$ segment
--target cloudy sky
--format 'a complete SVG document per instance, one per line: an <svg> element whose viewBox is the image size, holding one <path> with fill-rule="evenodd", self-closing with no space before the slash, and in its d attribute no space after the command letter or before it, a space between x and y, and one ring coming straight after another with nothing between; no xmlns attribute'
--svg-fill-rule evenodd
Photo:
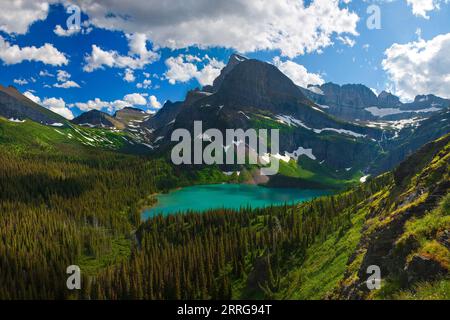
<svg viewBox="0 0 450 320"><path fill-rule="evenodd" d="M182 100L188 90L210 84L226 63L230 54L236 52L274 64L299 85L318 84L331 81L339 84L352 83L363 83L377 92L388 90L409 101L419 94L431 93L450 98L450 0L234 0L221 1L203 0L85 0L81 1L55 0L0 0L0 84L14 86L29 97L50 109L70 118L88 110L97 109L112 113L127 106L134 106L150 111L158 110L165 100ZM81 9L79 21L73 5Z"/></svg>

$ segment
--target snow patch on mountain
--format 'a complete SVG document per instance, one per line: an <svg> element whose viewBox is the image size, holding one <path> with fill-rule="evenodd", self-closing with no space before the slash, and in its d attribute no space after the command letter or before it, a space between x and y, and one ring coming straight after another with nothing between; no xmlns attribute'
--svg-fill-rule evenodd
<svg viewBox="0 0 450 320"><path fill-rule="evenodd" d="M296 160L297 161L300 156L304 155L313 160L314 160L318 159L314 156L313 151L312 149L306 149L302 147L299 147L299 148L291 153L285 152L285 155L289 156L291 158Z"/></svg>
<svg viewBox="0 0 450 320"><path fill-rule="evenodd" d="M140 143L143 145L152 150L155 148L151 145L146 143Z"/></svg>
<svg viewBox="0 0 450 320"><path fill-rule="evenodd" d="M329 128L325 128L323 129L314 129L314 132L317 133L321 133L325 131L332 131L341 134L343 134L356 137L358 138L361 137L366 137L366 135L361 134L354 132L350 130L341 129Z"/></svg>
<svg viewBox="0 0 450 320"><path fill-rule="evenodd" d="M370 176L371 175L366 175L362 177L361 176L360 181L361 183L365 183Z"/></svg>
<svg viewBox="0 0 450 320"><path fill-rule="evenodd" d="M250 120L250 117L246 115L243 111L240 111L237 113L241 114L249 120Z"/></svg>
<svg viewBox="0 0 450 320"><path fill-rule="evenodd" d="M355 137L359 138L360 137L365 137L366 135L361 134L354 132L353 131L344 129L328 128L317 129L311 128L306 125L300 120L296 119L291 116L285 115L279 115L275 117L279 120L279 122L286 124L289 126L300 126L308 130L310 130L318 134L319 134L326 131L332 131L341 134L349 135Z"/></svg>
<svg viewBox="0 0 450 320"><path fill-rule="evenodd" d="M8 119L10 122L21 123L25 122L25 120L15 119L16 118L12 118Z"/></svg>
<svg viewBox="0 0 450 320"><path fill-rule="evenodd" d="M311 128L306 125L300 120L294 118L294 117L287 115L278 115L277 114L276 119L278 119L278 122L285 124L289 126L300 126L306 129L311 130L312 130Z"/></svg>
<svg viewBox="0 0 450 320"><path fill-rule="evenodd" d="M370 107L364 109L369 112L373 115L379 117L386 117L386 116L399 114L406 113L426 113L433 112L441 110L441 109L436 107L432 107L424 109L416 110L404 110L397 108L387 108Z"/></svg>
<svg viewBox="0 0 450 320"><path fill-rule="evenodd" d="M267 153L259 157L260 161L262 164L266 164L270 163L270 158L274 158L282 161L288 163L292 160L298 161L299 157L303 155L307 156L308 157L313 160L314 160L318 159L314 156L312 149L308 149L301 147L297 148L299 149L292 151L294 152L290 152L284 151L284 155L278 154L280 153L274 154Z"/></svg>

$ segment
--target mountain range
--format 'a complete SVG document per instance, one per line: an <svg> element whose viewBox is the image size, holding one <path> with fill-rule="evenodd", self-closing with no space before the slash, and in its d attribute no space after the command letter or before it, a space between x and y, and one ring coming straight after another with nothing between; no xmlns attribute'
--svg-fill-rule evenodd
<svg viewBox="0 0 450 320"><path fill-rule="evenodd" d="M449 194L450 112L444 99L425 95L406 105L390 94L373 95L372 91L359 85L300 88L273 65L234 54L213 85L188 92L184 101L167 102L155 116L134 108L125 108L112 115L96 110L89 111L70 121L28 99L13 87L0 87L0 268L0 299L388 299L449 299L450 287L450 198ZM177 127L192 131L193 121L203 120L203 129L255 128L280 129L281 153L270 156L281 159L279 174L265 181L257 175L257 166L213 166L205 167L175 166L170 162L171 134ZM213 208L208 211L152 217L143 222L142 210L155 204L157 195L183 186L226 183L258 183L276 187L287 186L324 189L332 194L306 202L253 209L249 206L238 210ZM358 113L377 102L380 109L421 110L431 107L438 110L414 113L414 117L393 120L382 117L372 119L350 118L350 111L342 111L350 120L332 113L343 109L343 100L356 102ZM82 290L67 290L67 265L78 265L82 271ZM380 268L381 290L371 290L367 284L369 268ZM328 103L328 108L314 100L313 91Z"/></svg>
<svg viewBox="0 0 450 320"><path fill-rule="evenodd" d="M399 97L385 91L377 95L372 90L365 86L360 84L350 84L341 86L331 83L327 83L320 86L310 86L307 88L301 88L302 92L322 109L331 114L337 117L348 121L395 120L400 120L420 116L428 116L432 113L443 109L450 106L450 100L441 98L434 95L420 95L415 97L414 101L407 103L402 103Z"/></svg>
<svg viewBox="0 0 450 320"><path fill-rule="evenodd" d="M450 131L449 110L450 101L433 95L419 96L412 103L402 103L398 97L386 92L375 95L372 90L362 85L338 85L329 83L319 86L300 87L273 65L234 54L212 85L188 92L184 101L174 102L169 101L153 116L134 108L125 108L112 115L96 110L85 112L70 122L25 97L12 87L0 87L0 116L13 121L23 121L27 119L46 125L56 125L78 130L100 129L121 135L127 147L122 146L118 149L131 149L158 155L168 155L174 143L171 139L171 133L178 128L184 128L192 132L194 121L202 121L203 130L214 128L221 130L241 128L269 129L275 128L280 130L280 152L270 156L282 159L280 173L269 180L259 178L249 166L221 166L222 172L239 172L246 170L253 172L246 182L251 183L263 182L275 186L310 186L314 187L335 186L339 187L357 181L364 176L377 174L391 169L421 146L440 137ZM102 146L98 139L89 138L82 143Z"/></svg>

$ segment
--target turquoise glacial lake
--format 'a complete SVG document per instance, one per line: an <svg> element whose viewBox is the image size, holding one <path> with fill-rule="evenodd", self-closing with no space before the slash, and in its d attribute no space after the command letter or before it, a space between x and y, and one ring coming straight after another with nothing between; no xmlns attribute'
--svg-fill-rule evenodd
<svg viewBox="0 0 450 320"><path fill-rule="evenodd" d="M321 190L317 190L285 188L269 188L252 185L224 184L206 185L188 187L173 191L167 194L162 194L157 196L158 203L153 207L144 211L142 216L146 219L159 214L166 215L186 212L191 210L201 212L213 209L227 208L230 209L237 209L248 206L254 208L258 208L276 205L290 204L307 201L317 197L330 194L330 191Z"/></svg>

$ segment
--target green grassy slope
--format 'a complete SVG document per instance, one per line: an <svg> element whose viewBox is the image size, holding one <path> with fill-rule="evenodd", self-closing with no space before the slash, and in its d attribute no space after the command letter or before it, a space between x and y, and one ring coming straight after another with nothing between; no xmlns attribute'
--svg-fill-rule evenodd
<svg viewBox="0 0 450 320"><path fill-rule="evenodd" d="M362 237L357 249L358 255L349 260L349 267L338 291L338 296L346 298L366 297L381 298L389 298L394 296L398 289L413 287L422 281L429 281L448 276L448 272L450 267L449 232L450 149L450 134L425 146L400 165L393 173L394 181L377 197L373 200L368 217L364 223ZM370 265L378 265L382 268L383 285L386 290L369 292L361 282L366 276L366 268Z"/></svg>
<svg viewBox="0 0 450 320"><path fill-rule="evenodd" d="M288 163L280 160L279 174L271 179L268 185L271 186L281 186L306 187L338 190L347 188L358 183L363 174L360 170L351 168L340 170L331 169L325 162L321 164L314 160L309 159L307 156L301 156L296 163L293 159Z"/></svg>
<svg viewBox="0 0 450 320"><path fill-rule="evenodd" d="M45 126L29 120L22 123L13 122L0 117L0 144L4 145L19 152L28 152L32 150L41 151L51 151L63 153L70 149L77 152L86 151L93 148L132 153L148 153L150 150L145 146L134 143L132 139L125 132L93 128L87 128L71 124L60 127Z"/></svg>
<svg viewBox="0 0 450 320"><path fill-rule="evenodd" d="M351 212L351 223L346 227L329 234L327 238L317 241L308 249L305 261L296 268L292 268L282 280L283 288L277 298L305 299L339 298L344 299L362 298L385 299L444 299L450 295L449 285L450 253L449 247L450 213L449 175L450 169L450 135L443 138L428 145L399 166L388 183L380 191L356 206L346 209ZM379 265L382 271L382 289L378 291L369 291L365 285L365 280L368 276L366 270L368 265ZM422 270L415 261L423 263Z"/></svg>

